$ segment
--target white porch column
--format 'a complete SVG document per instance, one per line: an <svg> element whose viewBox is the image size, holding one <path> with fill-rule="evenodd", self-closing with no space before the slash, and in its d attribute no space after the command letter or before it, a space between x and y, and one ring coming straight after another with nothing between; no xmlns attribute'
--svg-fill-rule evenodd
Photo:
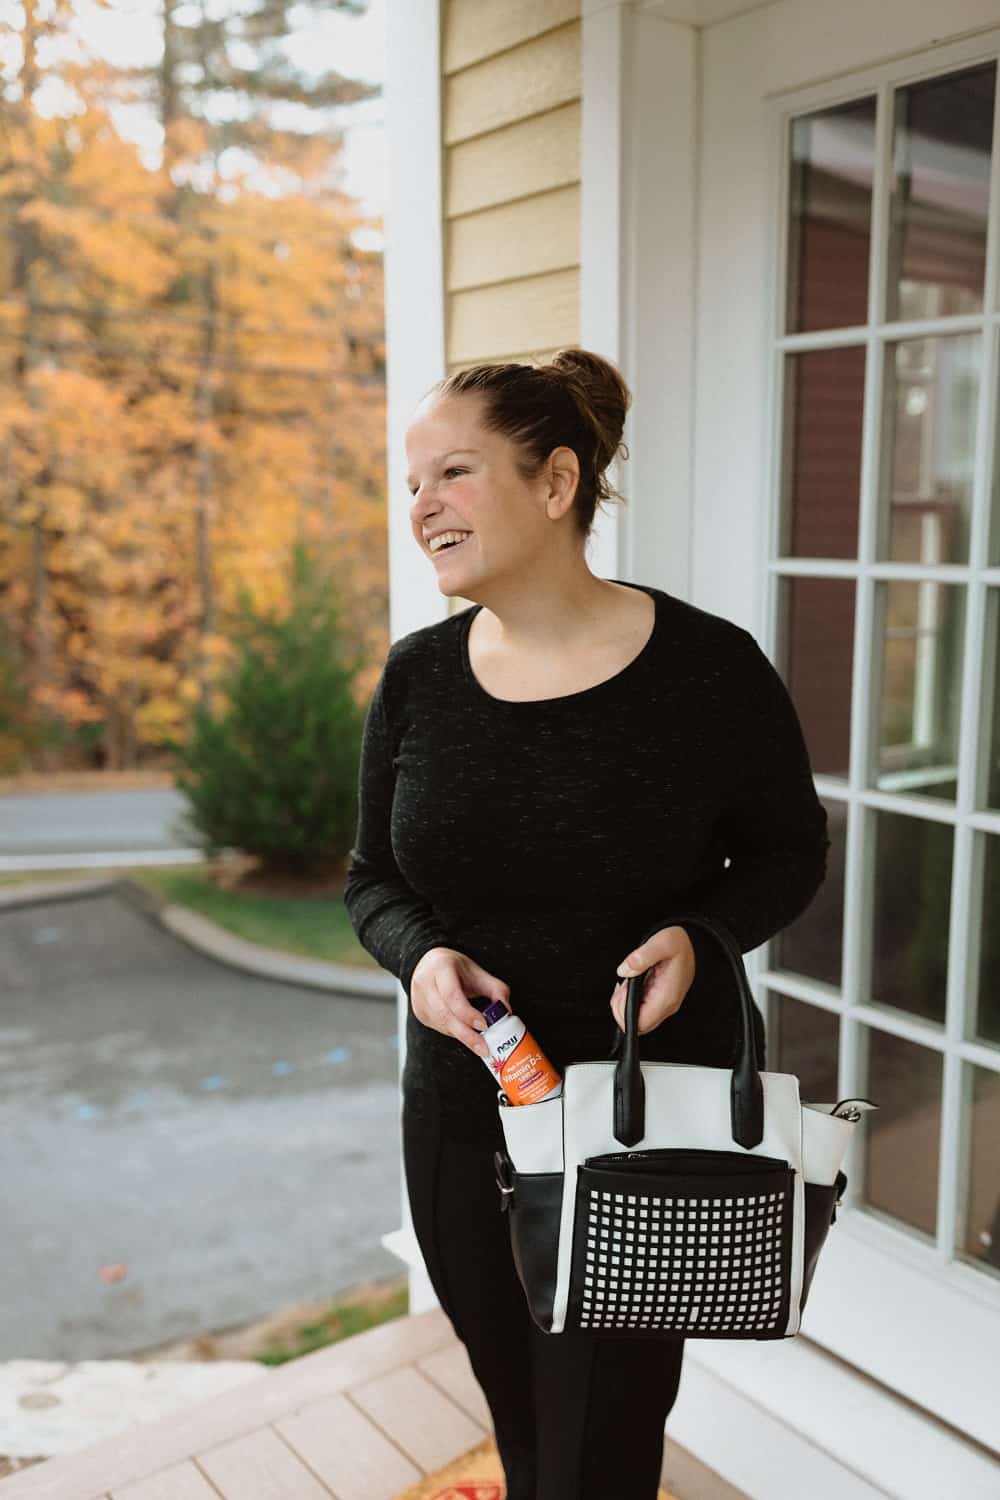
<svg viewBox="0 0 1000 1500"><path fill-rule="evenodd" d="M415 544L410 527L404 432L414 408L428 387L445 375L440 102L439 0L388 0L385 98L389 184L386 215L385 304L387 347L387 494L391 640L447 615L447 599L438 591L435 575ZM419 1312L437 1305L412 1228L401 1158L401 1225L382 1237L382 1243L408 1265L411 1312ZM404 987L397 983L400 1081L405 1058L407 1003Z"/></svg>
<svg viewBox="0 0 1000 1500"><path fill-rule="evenodd" d="M693 470L692 446L696 278L697 69L698 41L695 27L666 17L663 6L640 8L626 0L583 0L582 194L580 343L617 363L634 396L624 429L629 458L612 473L613 482L627 496L627 507L599 517L590 558L594 573L652 583L682 597L690 597Z"/></svg>

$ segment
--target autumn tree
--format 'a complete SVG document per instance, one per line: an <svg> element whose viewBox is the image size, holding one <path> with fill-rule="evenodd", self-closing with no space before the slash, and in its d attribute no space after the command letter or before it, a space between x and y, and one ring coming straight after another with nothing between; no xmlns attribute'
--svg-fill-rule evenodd
<svg viewBox="0 0 1000 1500"><path fill-rule="evenodd" d="M252 0L227 10L183 0L163 0L161 57L154 65L129 68L122 79L145 93L163 126L162 210L178 227L182 276L171 289L171 307L191 307L197 311L194 485L195 560L199 594L199 627L203 654L218 630L216 544L225 486L216 483L216 471L225 457L227 419L238 392L226 376L227 359L238 347L245 324L260 310L273 315L267 293L290 267L268 265L280 244L283 261L289 261L293 244L270 229L263 243L231 214L216 212L220 201L231 207L239 192L236 183L252 174L294 182L293 193L315 201L334 154L342 150L342 132L315 133L317 113L373 96L379 86L360 84L331 69L313 77L292 65L284 45L304 21L339 10L360 14L367 6L357 0ZM344 332L336 304L336 272L346 249L337 220L321 227L310 213L307 235L328 252L321 274L299 287L307 301L288 310L307 337L319 335L335 349ZM312 424L285 416L283 432L294 472L301 469L301 445ZM307 124L300 128L274 125L275 106L298 105ZM243 170L223 172L223 158L243 158ZM208 674L200 674L202 702L209 688ZM294 344L296 329L290 321L286 331Z"/></svg>
<svg viewBox="0 0 1000 1500"><path fill-rule="evenodd" d="M169 3L163 14L163 56L157 68L115 70L93 58L62 69L78 103L75 113L42 117L33 105L42 79L35 10L27 5L20 67L0 97L0 209L11 250L0 270L0 448L6 480L0 514L0 574L4 616L22 644L33 697L77 730L98 733L103 764L129 765L148 749L169 744L227 665L227 627L243 586L263 605L282 603L288 586L287 558L297 537L323 547L371 656L379 652L385 617L384 361L380 256L356 247L357 206L329 185L340 144L335 131L274 129L268 108L281 100L321 109L373 91L333 74L298 80L277 49L290 8L267 4L220 21ZM168 142L160 165L151 168L114 127L110 107L131 98L157 108ZM73 28L71 10L49 7L50 42ZM218 118L219 95L235 100L232 120Z"/></svg>

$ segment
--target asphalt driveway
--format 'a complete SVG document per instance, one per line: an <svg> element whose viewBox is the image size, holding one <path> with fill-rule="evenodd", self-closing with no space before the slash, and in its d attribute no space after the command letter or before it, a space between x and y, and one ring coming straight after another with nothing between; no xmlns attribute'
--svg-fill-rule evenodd
<svg viewBox="0 0 1000 1500"><path fill-rule="evenodd" d="M81 854L104 851L125 852L172 849L193 843L186 819L188 799L174 788L157 789L93 790L74 792L66 790L4 795L0 800L0 855Z"/></svg>
<svg viewBox="0 0 1000 1500"><path fill-rule="evenodd" d="M114 893L0 911L0 1190L4 1203L0 1242L0 1360L27 1357L72 1359L120 1356L203 1330L239 1325L293 1302L331 1297L363 1281L400 1276L401 1263L380 1245L379 1236L400 1223L396 1005L302 989L231 970L187 948Z"/></svg>

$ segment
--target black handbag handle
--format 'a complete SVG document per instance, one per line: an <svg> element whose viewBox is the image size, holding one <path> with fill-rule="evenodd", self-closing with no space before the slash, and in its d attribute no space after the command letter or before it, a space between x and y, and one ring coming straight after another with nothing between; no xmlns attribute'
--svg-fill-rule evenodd
<svg viewBox="0 0 1000 1500"><path fill-rule="evenodd" d="M753 999L738 942L729 930L716 920L693 913L658 921L642 941L666 927L688 923L697 924L714 936L723 948L737 983L739 995L739 1045L731 1080L731 1120L733 1142L749 1150L759 1144L764 1132L763 1088L760 1076L755 1030L752 1019ZM645 1089L640 1065L638 1017L647 972L629 978L626 997L624 1034L620 1030L615 1045L621 1039L621 1050L614 1078L614 1136L625 1146L635 1145L645 1134Z"/></svg>

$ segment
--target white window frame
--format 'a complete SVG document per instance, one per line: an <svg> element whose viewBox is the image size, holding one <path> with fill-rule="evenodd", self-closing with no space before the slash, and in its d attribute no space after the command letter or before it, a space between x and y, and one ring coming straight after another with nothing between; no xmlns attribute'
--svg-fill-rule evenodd
<svg viewBox="0 0 1000 1500"><path fill-rule="evenodd" d="M812 1289L804 1333L989 1447L998 1444L995 1361L1000 1338L1000 1279L951 1258L962 1206L961 1171L969 1141L960 1139L962 1064L974 1063L1000 1074L1000 1049L965 1040L965 1017L973 1003L978 955L969 941L979 833L1000 836L1000 813L973 810L980 737L968 732L987 700L984 650L988 588L1000 586L1000 567L987 568L993 456L998 416L998 345L1000 333L1000 104L995 113L983 315L884 325L887 213L891 180L891 94L893 89L991 59L1000 64L1000 28L810 87L783 92L767 99L770 187L768 265L774 269L767 292L766 523L761 529L760 576L764 583L762 642L775 660L778 587L782 576L837 577L856 581L849 779L816 775L817 792L827 801L845 803L847 833L841 990L769 967L770 943L759 949L752 977L760 998L770 993L805 1001L840 1017L838 1098L867 1093L861 1031L868 1024L943 1055L942 1123L936 1243L926 1243L858 1201L863 1166L858 1136L845 1164L850 1186ZM990 336L984 341L968 565L918 566L875 560L884 344L901 337L978 330L987 325ZM922 578L961 583L966 589L958 787L955 805L864 786L872 724L864 662L874 665L880 628L875 587L883 580ZM790 121L792 117L875 93L878 97L872 225L872 255L867 327L790 335L783 333ZM858 560L778 558L783 366L788 352L863 343L867 345ZM954 828L946 1025L859 1003L865 972L863 934L870 929L872 899L870 845L877 808L935 819Z"/></svg>

